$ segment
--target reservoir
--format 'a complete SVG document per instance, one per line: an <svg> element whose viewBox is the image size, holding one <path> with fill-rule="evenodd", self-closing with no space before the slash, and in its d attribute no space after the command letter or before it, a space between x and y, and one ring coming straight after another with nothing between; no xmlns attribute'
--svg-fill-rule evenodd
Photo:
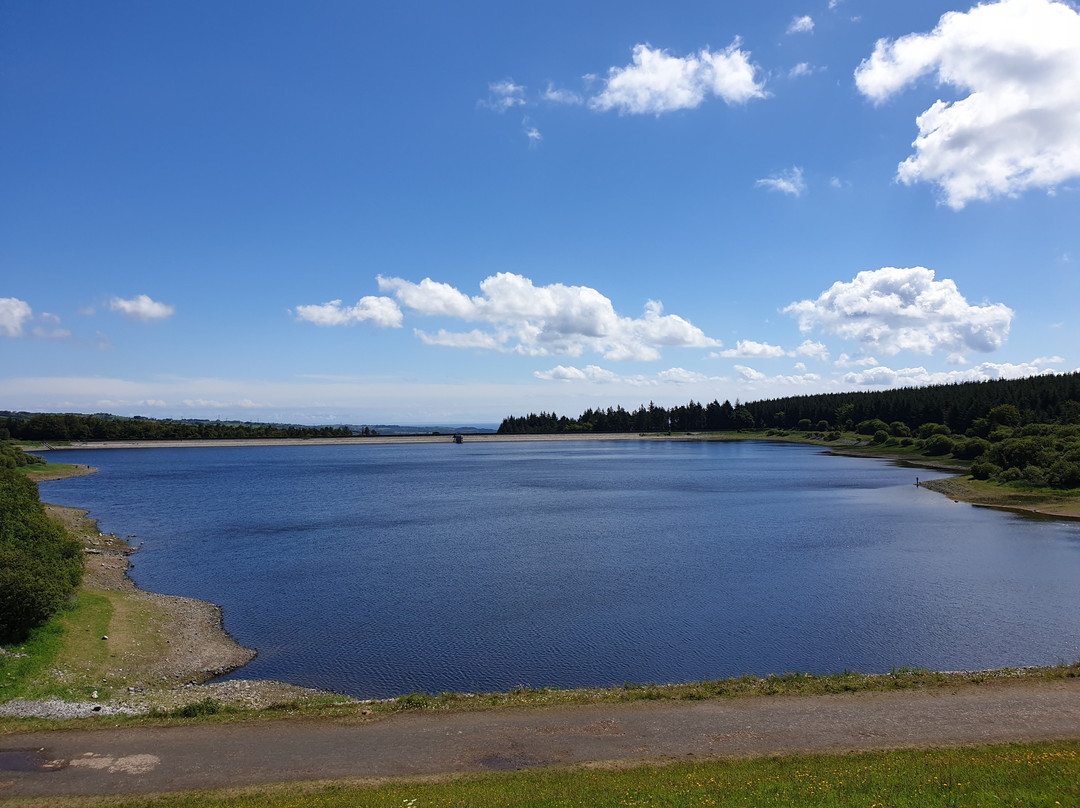
<svg viewBox="0 0 1080 808"><path fill-rule="evenodd" d="M973 507L912 484L943 475L875 459L833 456L814 446L753 442L469 442L463 443L66 451L49 459L97 466L99 474L40 484L43 501L88 509L101 528L139 545L130 575L143 589L209 600L223 607L226 627L241 644L258 650L258 657L229 678L268 678L375 699L416 691L506 691L518 686L573 687L676 682L799 671L881 673L902 666L963 670L1074 662L1080 654L1080 525Z"/></svg>

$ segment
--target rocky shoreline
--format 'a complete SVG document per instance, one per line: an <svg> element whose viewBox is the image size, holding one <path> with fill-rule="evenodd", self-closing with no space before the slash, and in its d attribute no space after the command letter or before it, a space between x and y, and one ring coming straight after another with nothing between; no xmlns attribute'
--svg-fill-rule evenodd
<svg viewBox="0 0 1080 808"><path fill-rule="evenodd" d="M14 700L0 705L0 716L15 717L70 718L117 714L143 714L155 710L169 711L210 699L228 707L257 710L326 693L273 681L247 680L209 681L240 668L256 656L256 651L240 645L225 631L221 606L205 601L144 591L127 575L136 547L114 535L101 533L85 510L47 504L47 513L83 541L86 559L83 589L110 597L115 615L104 641L116 648L103 679L124 681L119 696L75 702L56 699ZM127 624L117 617L138 611L146 624ZM60 683L74 675L60 667L49 674Z"/></svg>

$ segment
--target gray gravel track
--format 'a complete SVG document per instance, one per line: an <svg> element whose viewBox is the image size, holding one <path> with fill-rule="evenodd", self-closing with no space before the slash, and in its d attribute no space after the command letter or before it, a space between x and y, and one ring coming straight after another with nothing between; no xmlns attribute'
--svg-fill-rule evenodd
<svg viewBox="0 0 1080 808"><path fill-rule="evenodd" d="M178 727L53 731L0 736L0 797L145 793L338 778L387 778L568 765L609 761L638 762L806 752L828 752L1080 738L1080 679L1053 682L1014 682L944 690L800 697L751 698L688 703L646 703L452 713L406 713L348 723L313 720L289 720Z"/></svg>

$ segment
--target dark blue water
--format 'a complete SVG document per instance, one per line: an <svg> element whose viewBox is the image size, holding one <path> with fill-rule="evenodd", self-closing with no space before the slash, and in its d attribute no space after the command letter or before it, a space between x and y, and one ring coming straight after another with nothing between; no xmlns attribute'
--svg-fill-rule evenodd
<svg viewBox="0 0 1080 808"><path fill-rule="evenodd" d="M418 445L116 450L57 454L55 461L97 465L97 475L42 484L44 500L88 508L103 530L143 541L131 575L144 589L205 599L223 605L227 630L260 655L233 677L271 678L374 698L414 691L502 691L518 686L584 686L700 680L752 673L886 671L898 666L974 669L1074 661L1080 656L1080 526L960 505L911 483L939 475L875 460L828 456L815 447L761 443L665 443L643 442L489 443Z"/></svg>

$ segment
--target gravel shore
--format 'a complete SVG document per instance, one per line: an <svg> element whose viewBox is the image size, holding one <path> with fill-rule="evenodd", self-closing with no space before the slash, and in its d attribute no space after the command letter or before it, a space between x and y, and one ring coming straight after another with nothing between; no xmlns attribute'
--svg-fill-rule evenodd
<svg viewBox="0 0 1080 808"><path fill-rule="evenodd" d="M138 588L127 574L130 556L138 550L117 536L99 533L96 524L83 509L46 505L48 513L83 540L86 560L83 588L103 594L115 593L122 596L114 600L114 608L148 605L146 612L153 616L146 628L147 636L101 638L119 647L166 646L165 654L119 653L111 657L114 670L108 671L108 679L122 679L126 685L122 696L85 702L66 702L55 699L35 700L14 700L0 705L0 717L76 718L97 715L146 713L153 709L168 711L208 699L237 708L260 709L325 693L272 681L252 680L208 681L238 669L255 657L257 651L241 646L224 630L221 607L207 601L148 592ZM73 673L57 669L50 674L60 682L70 679ZM124 630L122 621L114 620L109 632Z"/></svg>

